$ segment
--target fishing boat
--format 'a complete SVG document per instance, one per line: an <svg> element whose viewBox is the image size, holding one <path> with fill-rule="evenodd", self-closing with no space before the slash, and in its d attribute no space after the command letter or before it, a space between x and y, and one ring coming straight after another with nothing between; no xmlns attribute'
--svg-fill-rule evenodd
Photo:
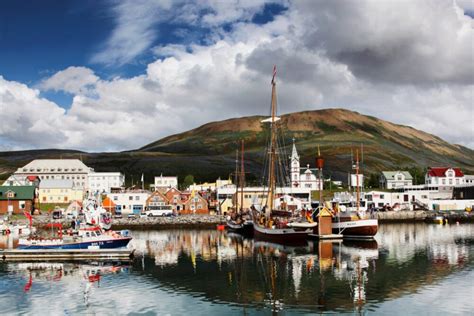
<svg viewBox="0 0 474 316"><path fill-rule="evenodd" d="M102 204L97 202L97 200L100 201L100 197L96 200L91 198L84 202L84 214L86 223L90 225L99 225L101 229L107 230L111 229L112 223L112 215L100 205Z"/></svg>
<svg viewBox="0 0 474 316"><path fill-rule="evenodd" d="M10 235L10 234L16 237L19 236L19 237L23 237L27 236L36 232L36 228L32 226L32 218L31 216L28 212L24 212L25 217L29 220L29 225L23 224L16 224L8 223L8 217L5 217L5 219L0 220L0 235Z"/></svg>
<svg viewBox="0 0 474 316"><path fill-rule="evenodd" d="M116 232L114 231L104 231L98 226L93 226L85 225L80 227L75 234L62 236L62 224L58 224L59 231L58 238L41 238L33 237L19 240L18 249L110 249L126 247L132 238L127 231Z"/></svg>
<svg viewBox="0 0 474 316"><path fill-rule="evenodd" d="M238 150L236 156L236 167L235 176L236 190L234 202L235 207L233 212L229 215L226 222L226 226L228 230L237 233L247 236L253 236L253 223L251 213L244 211L243 204L243 200L244 194L243 194L245 183L244 160L244 139L241 142L241 157L240 162L241 166L239 171ZM240 189L240 205L238 195ZM237 183L239 184L237 188Z"/></svg>
<svg viewBox="0 0 474 316"><path fill-rule="evenodd" d="M262 121L264 123L270 123L270 138L268 154L268 174L267 191L264 195L266 198L263 209L259 211L255 208L252 209L253 213L254 226L254 236L259 239L265 240L278 243L292 243L305 241L309 233L312 233L314 228L318 224L314 222L310 223L304 217L297 220L294 219L291 212L282 212L274 209L274 203L277 180L277 172L282 170L276 166L280 162L278 157L284 157L279 153L277 134L278 122L280 118L276 116L277 107L276 90L276 67L274 66L273 71L273 75L271 83L272 87L271 104L271 117ZM285 183L284 175L280 174L279 184Z"/></svg>
<svg viewBox="0 0 474 316"><path fill-rule="evenodd" d="M357 194L356 199L356 207L355 209L343 207L344 206L338 207L334 210L336 215L333 219L332 228L334 234L341 234L345 237L350 238L358 238L363 239L372 238L377 234L378 228L378 219L370 218L366 212L366 210L360 208L360 197L359 174L359 165L358 152L356 152L356 162L355 166L356 172L356 190Z"/></svg>

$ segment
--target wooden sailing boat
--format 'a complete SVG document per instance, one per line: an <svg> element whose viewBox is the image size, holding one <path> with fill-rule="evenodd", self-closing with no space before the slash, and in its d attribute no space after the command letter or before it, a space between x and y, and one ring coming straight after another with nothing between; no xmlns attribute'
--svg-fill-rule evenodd
<svg viewBox="0 0 474 316"><path fill-rule="evenodd" d="M356 209L353 215L351 211L343 212L338 211L337 216L333 218L332 229L334 234L341 234L347 237L364 239L369 238L373 238L376 234L378 230L378 220L367 218L365 211L360 211L360 195L359 172L359 162L358 151L356 151L356 162L355 166L356 174Z"/></svg>
<svg viewBox="0 0 474 316"><path fill-rule="evenodd" d="M241 166L239 171L238 164L238 155L237 153L236 165L235 180L236 186L236 190L234 204L235 205L234 210L230 216L227 221L227 229L234 232L239 233L243 235L249 236L253 235L253 222L249 213L244 212L243 203L245 181L244 160L244 139L241 142L241 157L240 162ZM240 206L239 203L239 189L240 191Z"/></svg>
<svg viewBox="0 0 474 316"><path fill-rule="evenodd" d="M298 242L305 241L308 234L313 232L313 229L318 223L300 222L293 221L290 217L284 217L280 215L289 215L285 212L274 209L274 200L276 196L276 159L278 153L277 142L277 122L281 119L276 116L276 109L277 105L276 98L276 84L275 80L276 74L276 65L273 69L272 85L271 108L271 117L261 122L270 123L270 129L271 135L269 152L268 179L267 185L268 189L267 196L264 206L260 212L253 208L254 230L255 237L279 243Z"/></svg>

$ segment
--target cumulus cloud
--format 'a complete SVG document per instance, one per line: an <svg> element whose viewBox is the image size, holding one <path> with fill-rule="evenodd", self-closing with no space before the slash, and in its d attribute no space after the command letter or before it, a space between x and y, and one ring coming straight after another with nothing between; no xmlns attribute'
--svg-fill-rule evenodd
<svg viewBox="0 0 474 316"><path fill-rule="evenodd" d="M41 82L40 89L62 90L75 94L70 109L65 111L53 103L39 97L38 91L16 82L0 81L0 104L22 123L23 133L16 136L12 127L3 126L2 137L17 146L32 147L54 146L92 150L123 150L137 148L164 136L196 127L209 121L245 115L267 114L270 100L270 82L273 63L278 65L278 90L279 110L283 113L332 107L343 107L424 130L456 143L474 148L473 106L474 74L471 47L473 40L472 19L463 13L465 9L450 1L409 1L405 2L377 1L299 1L287 3L288 8L268 23L261 25L251 23L251 17L263 9L263 2L252 4L238 2L233 9L219 8L220 2L205 1L197 3L183 3L182 9L167 18L194 23L214 23L215 31L212 42L204 44L193 43L186 45L169 44L153 48L159 58L149 64L143 74L130 78L99 79L90 68L70 67ZM230 31L218 27L227 19L234 22ZM117 56L114 62L125 61ZM169 8L179 5L172 1ZM202 12L195 8L208 8ZM2 113L3 120L9 117Z"/></svg>
<svg viewBox="0 0 474 316"><path fill-rule="evenodd" d="M84 67L77 67L71 66L64 70L59 71L52 76L42 81L38 86L40 89L45 90L64 91L73 94L86 94L93 90L95 84L100 80L94 73L91 69Z"/></svg>

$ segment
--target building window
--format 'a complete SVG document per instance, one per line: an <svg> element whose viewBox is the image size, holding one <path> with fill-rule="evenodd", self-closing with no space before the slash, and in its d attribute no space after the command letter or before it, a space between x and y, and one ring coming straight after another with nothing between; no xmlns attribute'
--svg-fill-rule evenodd
<svg viewBox="0 0 474 316"><path fill-rule="evenodd" d="M132 201L133 200L133 196L129 196L129 200Z"/></svg>
<svg viewBox="0 0 474 316"><path fill-rule="evenodd" d="M113 199L115 201L119 200L118 199L118 196L114 196Z"/></svg>
<svg viewBox="0 0 474 316"><path fill-rule="evenodd" d="M137 201L141 198L139 196L135 196L135 200Z"/></svg>

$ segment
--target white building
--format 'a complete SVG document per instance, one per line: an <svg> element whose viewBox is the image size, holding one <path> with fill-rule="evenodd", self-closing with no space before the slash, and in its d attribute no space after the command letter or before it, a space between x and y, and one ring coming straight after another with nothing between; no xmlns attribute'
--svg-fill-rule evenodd
<svg viewBox="0 0 474 316"><path fill-rule="evenodd" d="M200 184L194 184L188 187L187 190L190 191L209 191L214 192L218 189L217 188L233 184L231 180L225 180L217 179L216 182L212 183L207 183L207 182Z"/></svg>
<svg viewBox="0 0 474 316"><path fill-rule="evenodd" d="M435 168L429 168L426 174L425 179L425 184L429 185L450 186L465 185L465 176L462 171L458 168L437 167Z"/></svg>
<svg viewBox="0 0 474 316"><path fill-rule="evenodd" d="M39 185L39 199L41 203L69 203L72 201L83 201L83 189L73 186L73 180L51 179L46 179L41 181Z"/></svg>
<svg viewBox="0 0 474 316"><path fill-rule="evenodd" d="M355 188L357 187L362 188L364 183L364 175L362 174L350 174L350 187Z"/></svg>
<svg viewBox="0 0 474 316"><path fill-rule="evenodd" d="M177 190L178 184L178 177L176 176L165 176L161 175L154 178L154 186L155 190L167 191L167 190L171 188L176 188Z"/></svg>
<svg viewBox="0 0 474 316"><path fill-rule="evenodd" d="M380 183L382 188L391 189L401 188L407 186L412 186L413 184L413 179L410 173L406 171L383 171L381 176L380 179Z"/></svg>
<svg viewBox="0 0 474 316"><path fill-rule="evenodd" d="M134 214L139 215L145 208L147 199L151 194L151 192L144 190L132 190L128 191L124 191L115 193L108 193L107 195L112 201L116 206L116 213L124 215Z"/></svg>
<svg viewBox="0 0 474 316"><path fill-rule="evenodd" d="M102 193L107 193L111 192L111 188L119 188L124 186L124 182L125 178L124 175L119 172L93 172L88 174L88 181L89 185L88 188L90 192L95 193L97 192Z"/></svg>
<svg viewBox="0 0 474 316"><path fill-rule="evenodd" d="M24 166L25 167L18 168L16 172L5 181L8 184L12 183L13 184L27 181L27 176L36 176L40 178L40 180L72 180L75 187L84 188L88 188L88 174L94 170L87 166L81 161L77 159L36 159Z"/></svg>
<svg viewBox="0 0 474 316"><path fill-rule="evenodd" d="M465 184L468 186L474 186L474 175L465 175Z"/></svg>
<svg viewBox="0 0 474 316"><path fill-rule="evenodd" d="M300 165L300 158L297 152L296 147L294 141L293 143L292 154L290 158L291 174L291 188L303 188L313 190L319 190L321 184L321 189L323 189L323 180L319 181L316 175L310 170L309 165L307 165L306 170L302 173L299 171L301 170Z"/></svg>
<svg viewBox="0 0 474 316"><path fill-rule="evenodd" d="M249 209L252 205L259 209L265 204L268 192L268 188L260 187L243 187L243 203L244 209ZM305 188L279 187L281 188L276 188L276 195L275 199L285 196L293 197L299 200L301 207L307 209L311 208L311 189ZM223 213L228 211L233 207L234 197L236 193L236 189L235 185L229 185L227 186L217 188L216 194L220 211ZM240 204L241 198L240 188L237 197Z"/></svg>

